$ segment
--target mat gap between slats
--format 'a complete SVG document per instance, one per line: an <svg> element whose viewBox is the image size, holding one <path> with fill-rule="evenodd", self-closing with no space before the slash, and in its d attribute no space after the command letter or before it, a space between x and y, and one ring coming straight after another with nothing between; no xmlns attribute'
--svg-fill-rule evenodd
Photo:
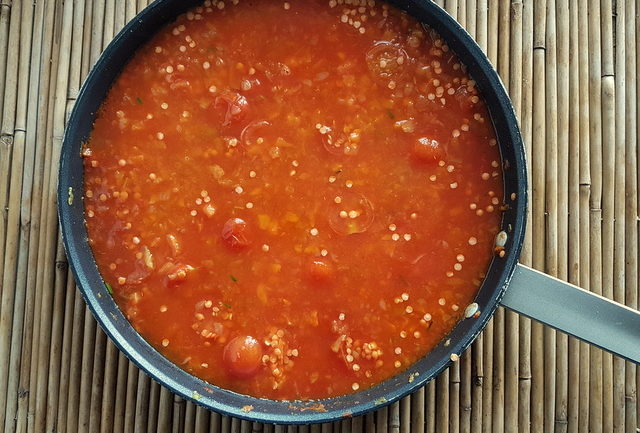
<svg viewBox="0 0 640 433"><path fill-rule="evenodd" d="M55 202L59 153L65 124L84 78L112 37L148 3L144 0L0 1L0 284L0 408L5 414L1 432L329 432L633 432L639 427L640 409L636 395L640 380L636 366L500 308L483 334L454 366L414 394L374 413L329 424L293 427L251 423L209 412L170 393L143 374L119 352L99 328L77 292L59 240ZM639 36L635 0L511 0L437 1L476 39L500 74L511 97L520 124L529 163L530 204L529 219L521 262L637 308L638 304L638 127L637 49Z"/></svg>

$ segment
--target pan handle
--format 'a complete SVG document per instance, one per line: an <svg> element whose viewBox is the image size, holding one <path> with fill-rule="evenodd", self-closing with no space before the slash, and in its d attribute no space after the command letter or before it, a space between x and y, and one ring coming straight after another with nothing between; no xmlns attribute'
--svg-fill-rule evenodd
<svg viewBox="0 0 640 433"><path fill-rule="evenodd" d="M501 302L503 306L592 344L635 363L640 363L640 312L520 264L518 264Z"/></svg>

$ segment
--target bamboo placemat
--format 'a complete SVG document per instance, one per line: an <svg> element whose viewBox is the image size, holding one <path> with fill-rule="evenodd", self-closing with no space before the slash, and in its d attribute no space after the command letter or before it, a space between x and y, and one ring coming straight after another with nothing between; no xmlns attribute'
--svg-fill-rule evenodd
<svg viewBox="0 0 640 433"><path fill-rule="evenodd" d="M640 432L639 372L636 366L510 312L499 310L481 338L449 370L411 396L377 412L331 424L294 427L253 424L209 412L179 398L149 379L119 353L99 328L77 292L60 242L55 205L58 161L65 123L84 77L113 36L146 5L147 0L0 0L0 247L0 409L5 415L0 432L329 432ZM439 2L473 35L500 73L518 114L530 165L531 209L522 262L633 307L638 307L638 88L640 33L636 0L456 0Z"/></svg>

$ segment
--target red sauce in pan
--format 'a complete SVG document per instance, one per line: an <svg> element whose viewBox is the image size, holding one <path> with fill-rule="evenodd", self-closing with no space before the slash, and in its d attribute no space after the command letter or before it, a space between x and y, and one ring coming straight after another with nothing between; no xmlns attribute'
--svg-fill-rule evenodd
<svg viewBox="0 0 640 433"><path fill-rule="evenodd" d="M242 393L274 399L325 398L364 389L402 371L436 346L462 317L474 297L491 259L502 203L500 158L490 118L473 80L440 36L400 11L374 1L299 0L287 1L205 2L163 29L126 65L99 112L91 138L85 146L85 211L90 240L102 276L128 320L151 344L180 367L216 385Z"/></svg>

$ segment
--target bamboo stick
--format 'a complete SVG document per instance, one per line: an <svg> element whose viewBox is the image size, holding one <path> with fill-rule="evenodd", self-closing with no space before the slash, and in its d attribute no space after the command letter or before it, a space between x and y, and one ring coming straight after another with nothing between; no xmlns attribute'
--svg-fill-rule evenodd
<svg viewBox="0 0 640 433"><path fill-rule="evenodd" d="M457 20L458 18L458 14L457 16L458 10L458 0L446 0L445 3L445 8L450 15L455 19Z"/></svg>
<svg viewBox="0 0 640 433"><path fill-rule="evenodd" d="M148 405L149 393L149 378L142 370L138 370L137 393L135 412L135 432L141 432L146 431L147 424L146 409Z"/></svg>
<svg viewBox="0 0 640 433"><path fill-rule="evenodd" d="M591 0L589 6L589 69L590 153L591 186L590 209L590 288L594 293L602 294L602 287L601 222L602 176L602 142L601 95L602 80L601 73L600 6L595 0ZM602 352L591 346L590 351L590 389L589 412L589 430L595 432L603 432L603 410L602 401L603 371Z"/></svg>
<svg viewBox="0 0 640 433"><path fill-rule="evenodd" d="M333 427L331 423L324 423L322 424L321 425L321 433L330 433L333 431ZM265 433L269 431L273 431L272 426L268 424L267 424L264 429ZM374 414L376 414L376 420L377 418L377 414L381 411L378 411ZM376 424L376 429L377 427L377 422Z"/></svg>
<svg viewBox="0 0 640 433"><path fill-rule="evenodd" d="M65 321L64 328L66 333L63 342L63 349L68 356L68 360L63 356L61 362L62 366L69 366L62 371L68 372L68 377L60 376L60 395L67 395L66 405L59 408L56 428L62 431L66 431L67 423L71 424L69 431L75 431L77 424L77 415L79 404L79 391L80 381L77 373L80 369L81 361L82 323L84 315L84 304L73 282L73 276L69 273L67 277L67 296L73 303L70 309L65 307ZM82 56L81 43L83 31L84 9L84 1L74 1L72 6L73 12L73 36L71 40L71 53L68 84L67 105L68 114L77 95L80 84L80 60ZM64 343L70 339L70 343Z"/></svg>
<svg viewBox="0 0 640 433"><path fill-rule="evenodd" d="M518 361L519 317L515 312L507 311L505 315L505 370L504 379L505 383L504 408L504 426L506 432L516 432L518 427ZM509 70L509 91L516 115L520 118L522 97L522 1L516 0L510 4L510 18L505 24L510 26L509 56L505 59Z"/></svg>
<svg viewBox="0 0 640 433"><path fill-rule="evenodd" d="M93 347L95 338L96 324L89 309L84 308L84 326L82 348L81 381L80 382L80 394L84 397L80 399L78 411L78 433L84 432L89 433L91 395L92 383L91 372L93 368Z"/></svg>
<svg viewBox="0 0 640 433"><path fill-rule="evenodd" d="M545 100L546 110L545 130L546 134L545 153L545 196L546 218L545 270L551 275L558 276L558 148L557 99L556 46L556 31L555 0L548 0L547 5L546 32L545 81ZM556 339L555 330L545 326L544 331L544 432L553 432L555 415L556 367Z"/></svg>
<svg viewBox="0 0 640 433"><path fill-rule="evenodd" d="M615 87L614 53L612 19L613 10L611 0L602 0L601 6L602 85L602 193L600 203L602 211L602 240L601 244L602 262L601 280L602 294L609 299L613 299L613 271L614 257L612 253L614 246L614 198L615 180L613 171L615 167L615 108L616 104ZM606 352L602 352L602 395L603 431L613 431L613 376L612 355Z"/></svg>
<svg viewBox="0 0 640 433"><path fill-rule="evenodd" d="M41 205L42 224L40 228L44 243L39 256L40 266L37 273L36 288L40 290L39 329L37 348L37 357L34 404L28 405L35 411L33 424L28 424L36 431L46 430L47 406L47 397L57 398L58 370L55 377L49 377L49 367L58 368L59 363L58 354L50 350L55 346L57 329L51 328L59 323L57 319L59 312L52 309L60 292L59 287L66 282L66 261L63 267L56 266L64 260L64 253L58 240L57 233L56 191L57 181L57 171L66 111L66 100L69 64L70 32L54 32L60 25L72 23L72 8L68 7L63 10L57 9L53 21L54 36L60 35L60 40L53 40L51 85L53 90L49 95L50 101L45 140L46 147L43 198ZM61 49L65 51L65 56L58 56Z"/></svg>
<svg viewBox="0 0 640 433"><path fill-rule="evenodd" d="M59 238L56 252L54 294L52 307L53 311L51 323L50 352L49 350L48 367L50 376L47 382L47 393L45 401L45 431L54 431L56 427L57 413L58 409L61 405L60 400L66 401L67 394L60 393L60 370L62 366L61 348L63 336L64 305L66 296L65 290L67 286L67 274L68 266L62 243Z"/></svg>
<svg viewBox="0 0 640 433"><path fill-rule="evenodd" d="M123 352L118 352L117 363L117 369L115 389L114 395L115 401L113 412L114 413L113 430L114 433L120 433L124 432L125 403L126 403L127 376L128 362Z"/></svg>
<svg viewBox="0 0 640 433"><path fill-rule="evenodd" d="M18 82L21 15L20 3L13 5L13 10L9 17L4 17L9 20L8 26L9 36L6 40L10 48L5 52L4 89L4 100L0 132L0 209L2 209L2 218L0 218L0 280L2 291L0 303L0 361L4 366L8 363L10 352L10 338L15 292L12 288L15 284L15 274L13 270L17 261L17 247L19 210L17 205L20 189L10 190L10 185L23 181L20 172L12 172L12 165L18 170L24 158L24 147L14 148L14 135L16 116L16 104L18 97ZM9 371L5 369L0 376L0 411L5 411L6 395ZM5 21L3 28L7 25Z"/></svg>
<svg viewBox="0 0 640 433"><path fill-rule="evenodd" d="M476 28L475 34L477 43L486 54L487 51L487 24L488 14L487 16L488 9L487 0L477 0Z"/></svg>
<svg viewBox="0 0 640 433"><path fill-rule="evenodd" d="M412 396L407 396L400 401L400 433L411 433L411 402ZM351 425L351 432L355 433L362 430L360 429L358 424L362 425L361 424L361 420L357 425L354 421ZM357 417L353 420L359 419L363 419L360 417Z"/></svg>
<svg viewBox="0 0 640 433"><path fill-rule="evenodd" d="M449 411L449 433L459 433L460 429L460 362L454 362L449 368L450 381L449 382L449 399L448 403Z"/></svg>
<svg viewBox="0 0 640 433"><path fill-rule="evenodd" d="M28 426L27 417L33 414L34 399L27 398L31 390L35 392L36 362L32 362L32 354L37 351L38 341L34 331L38 329L39 319L39 308L40 300L36 286L39 251L38 247L41 235L40 224L42 188L41 180L44 176L45 147L42 142L45 128L38 129L34 127L27 130L27 141L32 140L36 142L34 178L32 183L35 187L32 193L32 206L30 214L31 226L29 237L29 254L27 272L25 313L20 368L19 398L16 416L15 431L22 432L27 431ZM38 65L32 70L37 70L41 67L40 74L32 76L39 91L38 96L36 123L45 122L49 111L48 106L50 81L49 77L51 65L47 62L40 62L40 50L37 55L32 55L33 63ZM35 28L44 28L40 34L45 36L38 39L43 43L33 45L41 47L44 53L49 53L51 48L51 26L44 16L53 10L51 1L46 8L42 3L36 4ZM31 130L33 136L29 136ZM11 430L15 425L11 424Z"/></svg>
<svg viewBox="0 0 640 433"><path fill-rule="evenodd" d="M498 66L498 48L500 43L498 30L499 12L499 0L488 0L487 17L486 27L488 32L486 53L495 68Z"/></svg>
<svg viewBox="0 0 640 433"><path fill-rule="evenodd" d="M172 432L176 432L183 431L184 426L185 414L185 401L177 395L173 395L173 407L172 428ZM222 422L222 430L226 432L229 430L230 421L229 417L224 416ZM225 427L225 422L226 424L226 430Z"/></svg>
<svg viewBox="0 0 640 433"><path fill-rule="evenodd" d="M93 67L103 49L105 17L105 2L92 2L92 15L91 34L89 52L89 68Z"/></svg>
<svg viewBox="0 0 640 433"><path fill-rule="evenodd" d="M149 399L149 403L146 409L147 417L147 432L154 433L158 431L159 404L160 394L160 385L151 379Z"/></svg>
<svg viewBox="0 0 640 433"><path fill-rule="evenodd" d="M557 60L557 157L556 161L557 175L557 276L567 281L568 273L569 257L567 252L572 249L569 243L569 169L572 162L569 158L569 63L569 18L568 3L564 0L559 0L556 4ZM568 338L566 334L559 332L556 335L555 412L554 426L555 431L563 433L567 431L568 424ZM577 194L577 182L575 185Z"/></svg>
<svg viewBox="0 0 640 433"><path fill-rule="evenodd" d="M216 412L211 412L210 417L210 433L217 433L220 431L221 415ZM254 423L253 430L255 432L262 432L264 429L264 425L259 423ZM318 427L318 432L320 431Z"/></svg>
<svg viewBox="0 0 640 433"><path fill-rule="evenodd" d="M387 405L376 412L376 424L375 422L376 429L376 433L383 433L387 432L388 428L388 415L389 409Z"/></svg>
<svg viewBox="0 0 640 433"><path fill-rule="evenodd" d="M477 12L478 7L477 0L466 0L466 29L473 38L475 39L476 32Z"/></svg>
<svg viewBox="0 0 640 433"><path fill-rule="evenodd" d="M171 421L170 414L171 416L172 397L170 392L167 388L161 387L160 392L158 423L158 433L170 433ZM212 414L210 422L211 426L216 428L215 432L219 431L219 423L220 419L219 415L214 418L216 414ZM213 423L217 419L217 424Z"/></svg>
<svg viewBox="0 0 640 433"><path fill-rule="evenodd" d="M533 110L533 48L534 20L533 5L530 0L524 0L522 11L522 31L523 35L522 44L522 107L520 117L523 139L526 153L527 161L532 161L532 147L533 135L532 130ZM530 432L531 423L531 322L528 318L519 317L519 378L518 401L518 431L522 433ZM531 169L527 171L528 189L528 208L527 223L523 248L520 259L525 265L532 265L532 231L531 216L532 212L531 201L532 192Z"/></svg>
<svg viewBox="0 0 640 433"><path fill-rule="evenodd" d="M113 27L114 31L114 36L119 33L126 23L126 16L127 2L121 0L114 5L114 23Z"/></svg>
<svg viewBox="0 0 640 433"><path fill-rule="evenodd" d="M138 381L139 373L137 367L130 361L126 360L127 366L127 383L125 403L124 424L124 430L126 433L130 433L134 432L136 420L136 394L138 387Z"/></svg>
<svg viewBox="0 0 640 433"><path fill-rule="evenodd" d="M400 405L398 401L396 401L389 406L389 412L388 423L386 427L386 431L390 433L399 433L400 429ZM339 432L344 432L344 429L340 429Z"/></svg>
<svg viewBox="0 0 640 433"><path fill-rule="evenodd" d="M466 0L460 0L457 6L457 21L464 27L466 26L467 16Z"/></svg>
<svg viewBox="0 0 640 433"><path fill-rule="evenodd" d="M436 380L431 380L426 387L426 419L427 417L426 429L427 433L434 433L436 430Z"/></svg>
<svg viewBox="0 0 640 433"><path fill-rule="evenodd" d="M0 80L0 95L4 95L6 82L6 72L7 56L9 45L9 20L11 9L11 3L6 0L0 2L0 41L5 41L0 44L0 71L5 74L5 79ZM3 112L4 101L0 99L0 113ZM4 233L4 228L0 225L0 233Z"/></svg>
<svg viewBox="0 0 640 433"><path fill-rule="evenodd" d="M104 50L114 37L115 33L114 29L115 11L115 7L114 0L104 0L104 16L103 39L103 43L102 50Z"/></svg>
<svg viewBox="0 0 640 433"><path fill-rule="evenodd" d="M29 108L26 123L25 141L28 148L27 155L34 155L24 172L21 224L26 228L21 244L32 248L28 251L21 249L17 270L20 274L16 287L18 298L23 304L23 323L17 314L14 321L21 329L12 336L18 344L10 344L15 351L11 361L12 365L19 364L19 367L10 367L10 371L16 371L16 375L11 375L9 380L10 396L15 396L17 400L9 397L5 414L5 432L22 431L26 430L26 415L28 403L22 390L28 389L32 345L30 344L33 328L34 298L30 283L35 275L33 271L37 254L37 241L39 233L36 218L31 226L32 219L40 209L38 199L40 191L36 182L41 176L41 171L37 169L42 163L42 147L35 147L36 127L37 120L45 115L46 108L39 111L41 101L46 101L42 94L30 91L28 101ZM37 88L41 72L46 77L48 73L47 65L41 70L42 63L39 61L42 50L46 51L49 44L43 38L45 31L43 22L44 8L38 4L35 13L29 6L22 9L31 16L24 21L33 22L33 38L29 76L29 80ZM8 9L3 5L1 13L7 14ZM22 262L27 254L27 266ZM33 192L34 200L30 200Z"/></svg>
<svg viewBox="0 0 640 433"><path fill-rule="evenodd" d="M137 4L136 0L126 0L125 7L125 20L124 24L128 23L130 21L136 16L137 12Z"/></svg>
<svg viewBox="0 0 640 433"><path fill-rule="evenodd" d="M435 428L438 433L445 433L449 432L450 411L449 404L450 369L447 369L438 376L436 380L435 393L436 391L435 400Z"/></svg>
<svg viewBox="0 0 640 433"><path fill-rule="evenodd" d="M634 1L628 0L626 4L625 26L626 44L626 62L625 69L626 81L625 106L627 115L625 127L626 137L625 184L625 194L626 198L625 211L625 303L632 308L638 308L638 233L636 221L638 221L638 208L637 175L638 171L637 158L637 146L638 140L637 129L638 125L637 112L637 62L640 57L636 51L639 45L636 39L639 34L636 28L636 19L637 7ZM638 389L636 382L637 367L632 363L627 363L625 373L625 427L627 431L631 431L638 426L638 419L640 408L637 395Z"/></svg>
<svg viewBox="0 0 640 433"><path fill-rule="evenodd" d="M569 41L567 47L568 52L574 55L569 55L568 80L568 98L566 102L569 108L568 131L569 147L568 151L569 173L568 189L569 201L568 242L568 281L576 285L580 285L580 269L581 265L580 238L580 156L579 118L580 110L579 93L580 89L578 51L579 53L578 18L578 7L569 7L569 13L565 23L569 30ZM580 352L580 345L578 340L572 337L568 339L567 348L568 353L567 366L568 371L567 380L567 432L572 433L578 433L578 424L580 393L579 384Z"/></svg>
<svg viewBox="0 0 640 433"><path fill-rule="evenodd" d="M477 433L482 432L483 408L483 386L484 378L483 351L484 339L483 334L481 334L472 345L472 391L471 389L472 397L471 430L472 433Z"/></svg>
<svg viewBox="0 0 640 433"><path fill-rule="evenodd" d="M102 331L100 327L96 327L95 332L95 340L93 348L93 368L89 379L92 383L91 392L91 398L89 410L89 430L91 433L100 431L102 398L104 390L104 384L105 354L107 341L106 336Z"/></svg>
<svg viewBox="0 0 640 433"><path fill-rule="evenodd" d="M193 433L194 429L195 421L195 405L189 401L185 401L185 416L184 421L182 425L183 431L185 433ZM237 422L236 418L232 418L232 431L237 431L238 429L234 427Z"/></svg>
<svg viewBox="0 0 640 433"><path fill-rule="evenodd" d="M590 219L589 208L591 189L590 158L590 115L589 82L589 42L588 19L587 14L579 14L578 34L579 42L578 58L579 70L579 105L580 109L579 116L579 127L580 153L579 166L580 188L579 196L580 204L580 286L586 289L590 287L590 246L589 242L590 230ZM578 419L578 432L583 433L588 432L589 422L590 388L590 349L587 343L579 343L580 361L579 388L580 397ZM580 0L579 9L584 10L588 7L587 0Z"/></svg>
<svg viewBox="0 0 640 433"><path fill-rule="evenodd" d="M118 372L118 348L110 341L106 341L106 351L104 363L104 378L102 390L100 414L100 432L106 433L114 431L114 423L116 400L117 396L116 392L117 388Z"/></svg>
<svg viewBox="0 0 640 433"><path fill-rule="evenodd" d="M85 6L84 25L83 39L82 43L83 47L83 53L81 65L82 77L86 77L92 64L90 55L93 21L93 1L88 2L84 1Z"/></svg>
<svg viewBox="0 0 640 433"><path fill-rule="evenodd" d="M545 73L545 62L546 2L534 2L534 11L533 80L533 130L532 153L532 262L534 267L544 270L545 220L545 183L546 169L544 157L546 153L545 132L545 116L546 110L544 77ZM531 431L537 433L543 431L545 394L544 389L544 333L542 325L538 323L532 323L531 330L531 355L532 380L531 395L532 400L531 417Z"/></svg>
<svg viewBox="0 0 640 433"><path fill-rule="evenodd" d="M49 356L39 373L48 374L46 397L42 399L43 407L38 410L43 411L45 431L54 431L56 427L57 413L60 398L65 399L66 395L59 392L60 386L61 350L64 315L63 307L65 296L64 290L67 286L67 276L68 264L61 241L57 235L57 224L56 195L58 162L67 115L67 97L69 78L71 44L73 28L73 2L67 2L59 12L56 22L61 25L60 38L60 51L66 59L58 62L58 77L56 87L55 106L52 143L52 162L50 168L48 205L47 212L47 225L51 230L50 234L52 243L56 245L55 261L53 269L53 282L54 290L51 317L48 321L50 329L45 329L45 335L50 335L49 350ZM36 413L36 427L40 424ZM46 319L43 325L47 326Z"/></svg>
<svg viewBox="0 0 640 433"><path fill-rule="evenodd" d="M615 301L625 303L625 170L626 150L625 146L626 132L626 102L625 98L626 74L626 42L625 29L626 13L624 1L616 2L614 13L615 17L615 113L614 117L615 139L613 146L613 157L614 169L612 175L614 179L614 190L610 193L613 197L613 212L614 216L613 229L613 249L608 252L613 258L612 281L612 294ZM614 432L624 432L625 426L625 361L618 357L613 357L612 374L612 427Z"/></svg>
<svg viewBox="0 0 640 433"><path fill-rule="evenodd" d="M248 421L242 420L238 420L239 422L239 428L238 432L241 433L251 433L251 425ZM297 433L298 429L298 426L289 426L287 427L292 427L295 429L291 431ZM198 431L196 426L196 432Z"/></svg>
<svg viewBox="0 0 640 433"><path fill-rule="evenodd" d="M18 332L14 325L14 314L21 314L20 310L13 307L21 296L15 290L17 276L15 270L18 261L20 234L21 194L22 190L25 149L25 135L24 131L26 118L25 108L27 97L27 89L24 84L29 72L25 64L29 57L30 44L24 43L22 31L31 29L26 25L23 27L23 9L28 9L28 4L23 8L19 4L13 6L8 29L6 21L0 24L4 28L9 30L11 36L4 40L9 44L13 43L8 54L5 47L2 55L5 76L1 88L7 103L3 104L0 132L0 167L8 167L3 173L0 188L5 193L0 198L3 201L8 198L3 209L3 220L0 224L0 245L4 248L0 255L0 290L2 288L0 312L0 363L6 367L12 359L12 332ZM15 369L5 368L0 376L0 410L6 413L10 378ZM2 13L6 14L6 7L2 7Z"/></svg>
<svg viewBox="0 0 640 433"><path fill-rule="evenodd" d="M472 377L472 349L468 348L461 357L460 369L461 371L461 382L460 409L460 433L470 433L471 429L472 397L473 378Z"/></svg>
<svg viewBox="0 0 640 433"><path fill-rule="evenodd" d="M365 432L371 432L375 430L375 414L372 412L370 412L365 415L365 419L364 424ZM313 427L311 433L313 433Z"/></svg>
<svg viewBox="0 0 640 433"><path fill-rule="evenodd" d="M424 433L425 421L425 387L420 387L411 397L411 429L413 433ZM368 424L365 422L365 432L371 431ZM365 420L368 418L365 416Z"/></svg>

